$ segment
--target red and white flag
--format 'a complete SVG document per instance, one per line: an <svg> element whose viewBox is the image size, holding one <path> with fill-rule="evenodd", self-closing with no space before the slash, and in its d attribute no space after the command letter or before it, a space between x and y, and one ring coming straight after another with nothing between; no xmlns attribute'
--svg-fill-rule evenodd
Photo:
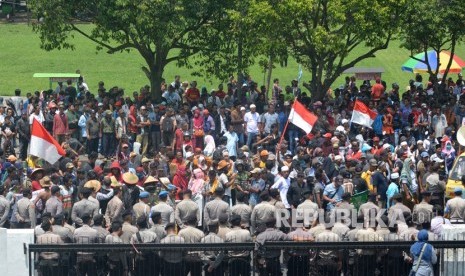
<svg viewBox="0 0 465 276"><path fill-rule="evenodd" d="M288 119L290 123L292 123L307 133L307 134L310 133L314 125L318 118L318 117L311 112L302 104L299 101L295 100Z"/></svg>
<svg viewBox="0 0 465 276"><path fill-rule="evenodd" d="M377 112L370 110L362 101L358 100L356 100L352 114L351 123L355 123L371 128L372 125L377 116Z"/></svg>
<svg viewBox="0 0 465 276"><path fill-rule="evenodd" d="M33 120L31 137L29 153L30 154L43 159L51 164L53 164L58 161L61 157L65 155L65 151L59 144L48 132L42 125L41 123L34 118Z"/></svg>

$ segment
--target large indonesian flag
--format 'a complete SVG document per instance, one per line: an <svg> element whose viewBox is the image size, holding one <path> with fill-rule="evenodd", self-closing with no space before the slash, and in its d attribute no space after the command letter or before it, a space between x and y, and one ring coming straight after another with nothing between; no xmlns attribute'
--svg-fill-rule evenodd
<svg viewBox="0 0 465 276"><path fill-rule="evenodd" d="M65 155L65 151L63 149L58 143L48 132L41 124L41 123L34 118L33 120L31 137L29 153L30 154L43 159L51 164L53 164L58 161L61 157Z"/></svg>
<svg viewBox="0 0 465 276"><path fill-rule="evenodd" d="M362 101L356 100L355 103L352 115L351 122L355 123L371 128L372 125L377 116L377 112L370 110Z"/></svg>
<svg viewBox="0 0 465 276"><path fill-rule="evenodd" d="M289 121L306 132L307 134L310 133L314 125L318 118L318 117L308 110L306 109L304 105L299 102L300 101L295 100L289 116Z"/></svg>

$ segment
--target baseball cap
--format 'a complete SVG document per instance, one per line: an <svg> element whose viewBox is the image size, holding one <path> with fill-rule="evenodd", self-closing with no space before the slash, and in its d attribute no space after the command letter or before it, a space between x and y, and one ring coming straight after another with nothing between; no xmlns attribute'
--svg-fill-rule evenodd
<svg viewBox="0 0 465 276"><path fill-rule="evenodd" d="M144 198L148 198L150 195L148 192L144 191L145 192L141 192L139 195L139 198L144 199Z"/></svg>

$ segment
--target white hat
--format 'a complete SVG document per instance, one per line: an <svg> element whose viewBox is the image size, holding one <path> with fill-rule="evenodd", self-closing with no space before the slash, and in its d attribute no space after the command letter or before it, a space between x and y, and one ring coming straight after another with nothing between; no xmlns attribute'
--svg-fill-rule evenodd
<svg viewBox="0 0 465 276"><path fill-rule="evenodd" d="M266 160L272 160L272 161L276 160L276 155L275 155L271 153L268 155L268 159Z"/></svg>
<svg viewBox="0 0 465 276"><path fill-rule="evenodd" d="M440 157L437 157L432 160L433 161L437 163L441 163L445 161L444 160L439 158Z"/></svg>
<svg viewBox="0 0 465 276"><path fill-rule="evenodd" d="M335 161L342 160L342 156L340 155L336 155L334 158Z"/></svg>
<svg viewBox="0 0 465 276"><path fill-rule="evenodd" d="M346 119L342 119L341 123L342 121L342 125L343 124L350 122Z"/></svg>
<svg viewBox="0 0 465 276"><path fill-rule="evenodd" d="M241 107L240 109L241 111L246 110L245 107Z"/></svg>
<svg viewBox="0 0 465 276"><path fill-rule="evenodd" d="M345 130L343 126L338 126L338 128L337 126L335 130L340 132L344 132Z"/></svg>
<svg viewBox="0 0 465 276"><path fill-rule="evenodd" d="M418 139L417 144L423 144L423 140L419 140Z"/></svg>
<svg viewBox="0 0 465 276"><path fill-rule="evenodd" d="M391 145L387 143L385 144L383 144L383 149L387 149L391 147Z"/></svg>
<svg viewBox="0 0 465 276"><path fill-rule="evenodd" d="M255 104L251 104L249 107L251 108L249 109L256 108L256 105Z"/></svg>
<svg viewBox="0 0 465 276"><path fill-rule="evenodd" d="M397 173L392 173L391 175L391 179L394 180L398 179L399 177L399 173L395 172Z"/></svg>
<svg viewBox="0 0 465 276"><path fill-rule="evenodd" d="M251 171L250 172L250 173L255 174L256 173L260 173L262 170L259 168L255 168Z"/></svg>
<svg viewBox="0 0 465 276"><path fill-rule="evenodd" d="M191 152L187 152L186 154L186 158L189 158L193 156L194 154Z"/></svg>
<svg viewBox="0 0 465 276"><path fill-rule="evenodd" d="M404 141L399 144L402 146L407 146L408 145L406 141Z"/></svg>
<svg viewBox="0 0 465 276"><path fill-rule="evenodd" d="M285 172L289 171L289 167L287 166L282 166L281 168L281 172Z"/></svg>
<svg viewBox="0 0 465 276"><path fill-rule="evenodd" d="M285 101L284 104L284 106L289 106L290 105L289 101Z"/></svg>
<svg viewBox="0 0 465 276"><path fill-rule="evenodd" d="M198 108L201 109L205 108L204 107L203 104L198 104Z"/></svg>

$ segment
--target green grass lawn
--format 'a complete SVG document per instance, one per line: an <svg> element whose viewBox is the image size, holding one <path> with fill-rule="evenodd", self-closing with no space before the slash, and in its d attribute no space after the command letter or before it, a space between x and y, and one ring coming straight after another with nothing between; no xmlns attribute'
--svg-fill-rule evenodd
<svg viewBox="0 0 465 276"><path fill-rule="evenodd" d="M123 87L127 93L137 90L148 82L145 76L140 69L144 64L143 59L134 51L130 53L118 53L110 55L102 51L96 51L95 44L81 36L77 35L73 41L76 47L75 51L66 50L47 52L40 49L40 41L38 35L33 32L31 27L24 24L0 24L0 95L12 95L15 88L21 88L24 93L49 88L48 80L31 78L34 73L74 73L78 68L85 77L91 91L95 92L99 81L103 80L107 87L116 86ZM400 67L408 58L408 51L399 47L399 41L393 41L387 50L378 52L376 57L362 61L358 66L365 67L383 67L385 71L383 78L387 83L398 82L402 87L408 84L408 80L414 77L412 73L401 72ZM197 80L200 86L205 85L209 90L216 87L220 81L215 78L200 78L191 76L191 71L186 68L178 68L173 62L165 70L165 79L171 82L175 75L179 74L183 80ZM276 65L272 78L279 78L282 86L289 84L291 80L297 77L298 71L298 65L292 58L285 68ZM249 69L252 76L260 85L264 83L264 75L262 69L256 65ZM460 45L456 54L465 59L465 45ZM343 74L333 86L337 87L343 83ZM303 80L308 81L311 76L308 72L304 71ZM361 53L364 48L360 48L356 51Z"/></svg>

